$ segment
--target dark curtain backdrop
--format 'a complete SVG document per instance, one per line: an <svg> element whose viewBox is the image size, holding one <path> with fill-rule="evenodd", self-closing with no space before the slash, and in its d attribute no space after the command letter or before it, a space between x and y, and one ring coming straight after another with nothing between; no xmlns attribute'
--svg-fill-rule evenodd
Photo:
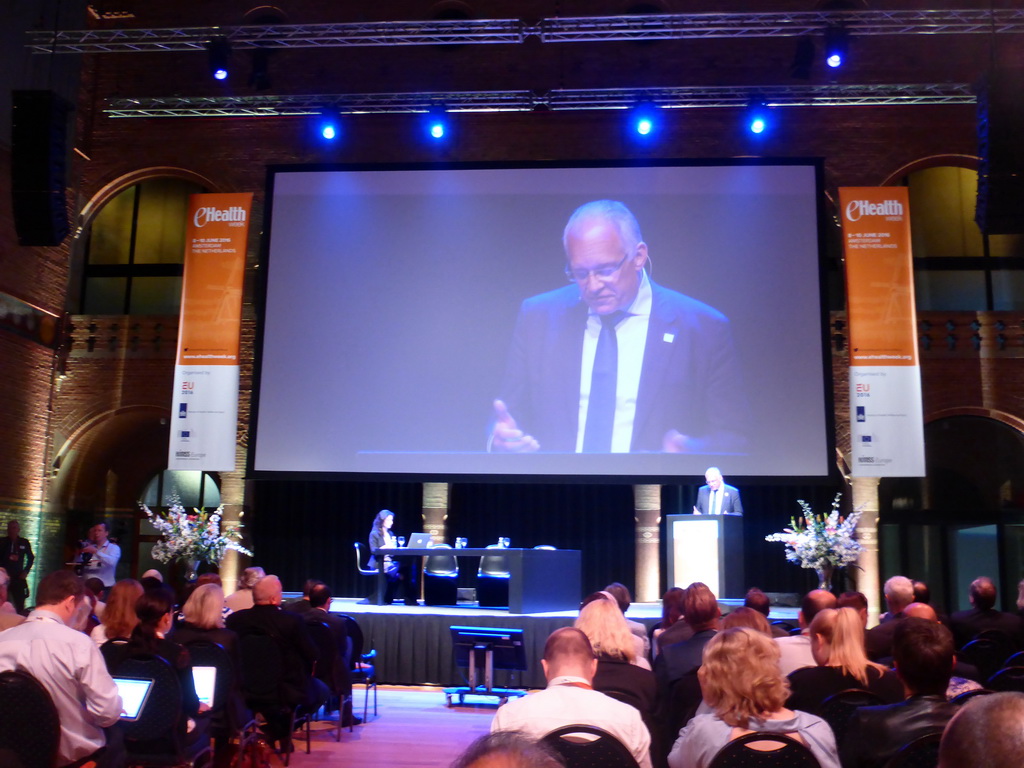
<svg viewBox="0 0 1024 768"><path fill-rule="evenodd" d="M395 530L400 536L421 530L422 485L418 483L303 480L263 480L250 483L246 519L255 554L253 562L280 576L286 590L299 590L304 580L313 576L327 582L337 596L365 596L371 592L372 579L357 574L353 541L366 541L373 516L382 508L391 509L396 515ZM470 546L485 546L507 536L515 548L545 544L582 551L582 588L585 593L600 589L611 581L621 581L633 591L635 570L633 496L631 485L495 483L462 483L452 485L447 530L449 544L456 536L467 537ZM746 582L769 592L804 592L816 586L815 574L785 561L782 544L764 542L764 536L788 525L791 516L800 515L797 499L807 500L818 513L828 513L836 488L822 485L743 485ZM696 497L696 485L662 486L662 534L661 571L665 574L665 515L690 512ZM459 584L473 586L474 573L462 573ZM660 592L667 587L663 574Z"/></svg>

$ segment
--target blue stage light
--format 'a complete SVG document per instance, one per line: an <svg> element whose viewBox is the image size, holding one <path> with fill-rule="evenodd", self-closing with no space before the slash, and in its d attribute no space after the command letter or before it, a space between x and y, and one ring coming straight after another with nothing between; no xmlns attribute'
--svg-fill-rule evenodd
<svg viewBox="0 0 1024 768"><path fill-rule="evenodd" d="M445 110L439 107L434 107L427 113L425 126L427 133L432 140L439 141L445 138L449 130L448 116Z"/></svg>
<svg viewBox="0 0 1024 768"><path fill-rule="evenodd" d="M341 134L340 115L335 109L323 109L319 114L316 126L316 130L321 138L327 141L333 141Z"/></svg>
<svg viewBox="0 0 1024 768"><path fill-rule="evenodd" d="M216 37L206 44L206 48L208 56L208 65L212 77L218 81L222 81L227 79L229 72L229 66L231 54L231 47L227 38L221 37Z"/></svg>
<svg viewBox="0 0 1024 768"><path fill-rule="evenodd" d="M757 135L762 134L770 128L770 112L766 103L761 98L753 97L748 103L745 113L745 118L749 131Z"/></svg>
<svg viewBox="0 0 1024 768"><path fill-rule="evenodd" d="M649 103L645 102L638 105L630 111L630 124L635 133L643 137L648 137L657 130L658 124L658 119L656 114L656 108Z"/></svg>
<svg viewBox="0 0 1024 768"><path fill-rule="evenodd" d="M841 25L833 25L826 28L825 33L825 57L827 65L831 68L838 68L844 63L848 46L849 35L845 27Z"/></svg>

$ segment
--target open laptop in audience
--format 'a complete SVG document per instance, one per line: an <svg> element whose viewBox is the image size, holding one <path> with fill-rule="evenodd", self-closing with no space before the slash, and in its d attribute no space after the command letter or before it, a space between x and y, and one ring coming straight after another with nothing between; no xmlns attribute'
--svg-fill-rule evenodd
<svg viewBox="0 0 1024 768"><path fill-rule="evenodd" d="M199 701L206 704L212 708L214 705L214 699L216 684L216 678L217 668L213 666L192 666L192 672L195 690Z"/></svg>
<svg viewBox="0 0 1024 768"><path fill-rule="evenodd" d="M120 719L124 721L132 722L139 718L148 699L154 681L150 679L115 677L113 679L121 696L124 712Z"/></svg>

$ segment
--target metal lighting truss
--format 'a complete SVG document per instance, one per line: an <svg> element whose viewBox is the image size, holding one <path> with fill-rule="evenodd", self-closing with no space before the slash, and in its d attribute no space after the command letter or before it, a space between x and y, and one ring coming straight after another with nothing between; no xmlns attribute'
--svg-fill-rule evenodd
<svg viewBox="0 0 1024 768"><path fill-rule="evenodd" d="M550 18L532 22L514 19L439 21L415 21L290 25L29 31L28 46L35 53L91 53L201 51L212 38L226 37L235 49L472 44L516 44L532 37L551 43L730 38L791 37L822 33L828 26L841 23L854 36L937 34L999 34L1024 32L1024 9L966 9L958 10L861 10L755 13L696 13Z"/></svg>
<svg viewBox="0 0 1024 768"><path fill-rule="evenodd" d="M977 99L969 84L881 84L877 85L787 85L758 88L744 87L686 87L618 89L564 89L540 92L520 90L506 91L436 92L357 94L332 94L281 96L264 95L223 97L167 97L109 100L103 112L113 118L200 117L278 117L312 115L326 108L345 114L421 113L440 106L450 112L506 112L628 109L642 101L663 108L699 108L744 107L754 95L771 107L974 104Z"/></svg>

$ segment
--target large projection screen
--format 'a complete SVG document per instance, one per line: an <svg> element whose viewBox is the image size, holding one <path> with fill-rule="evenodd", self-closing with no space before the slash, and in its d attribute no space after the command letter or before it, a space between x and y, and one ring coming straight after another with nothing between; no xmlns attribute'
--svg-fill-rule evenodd
<svg viewBox="0 0 1024 768"><path fill-rule="evenodd" d="M268 176L268 229L264 258L265 295L256 359L255 438L250 448L250 470L257 476L286 473L458 478L511 475L663 481L718 465L730 476L808 478L828 475L831 446L819 245L821 170L818 161L762 161L585 166L276 167ZM580 204L603 199L621 201L635 216L648 250L652 298L648 334L639 359L640 384L633 411L635 439L654 399L674 420L730 420L739 425L739 441L685 440L683 453L650 443L608 453L576 452L577 443L559 445L546 424L517 423L528 434L538 433L541 450L531 453L495 453L488 442L496 398L504 397L514 374L538 391L563 393L566 419L577 429L585 362L580 362L588 307L566 276L562 237L569 217ZM529 348L550 343L516 330L523 300L558 289L576 291L583 318L564 338L569 352ZM662 296L682 294L705 305L702 317L716 316L714 342L700 323L685 314L661 326ZM666 349L673 355L655 388L653 370ZM690 434L698 427L654 424ZM732 367L715 367L727 352Z"/></svg>

